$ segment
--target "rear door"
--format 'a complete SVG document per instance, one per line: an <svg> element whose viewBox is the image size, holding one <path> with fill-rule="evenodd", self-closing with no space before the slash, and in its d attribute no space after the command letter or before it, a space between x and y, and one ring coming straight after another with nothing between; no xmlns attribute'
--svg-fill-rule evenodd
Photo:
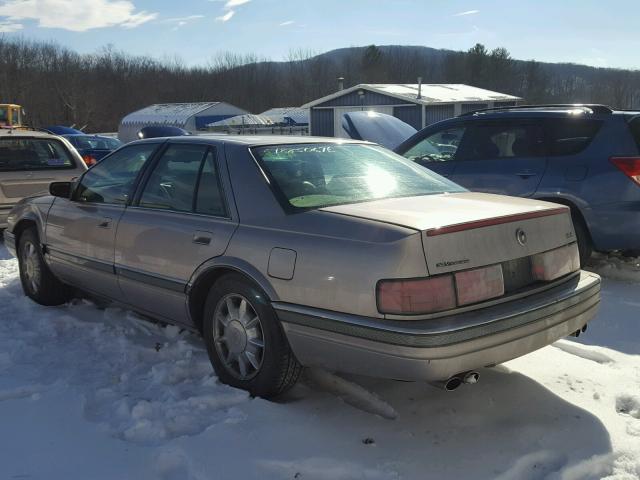
<svg viewBox="0 0 640 480"><path fill-rule="evenodd" d="M528 197L534 195L546 169L547 161L542 123L536 120L511 120L504 121L469 122L464 140L457 151L455 171L450 179L473 191Z"/></svg>
<svg viewBox="0 0 640 480"><path fill-rule="evenodd" d="M143 311L174 321L188 323L185 287L197 267L209 259L223 254L238 223L227 194L230 188L223 162L218 160L218 151L212 144L170 143L147 174L132 206L128 207L119 223L115 250L116 254L115 264L120 286L126 302Z"/></svg>
<svg viewBox="0 0 640 480"><path fill-rule="evenodd" d="M119 300L121 296L114 270L114 250L115 236L119 220L131 195L138 177L159 143L144 143L125 147L89 170L80 180L71 199L56 198L49 212L46 229L47 249L53 271L60 277L72 284L97 294Z"/></svg>

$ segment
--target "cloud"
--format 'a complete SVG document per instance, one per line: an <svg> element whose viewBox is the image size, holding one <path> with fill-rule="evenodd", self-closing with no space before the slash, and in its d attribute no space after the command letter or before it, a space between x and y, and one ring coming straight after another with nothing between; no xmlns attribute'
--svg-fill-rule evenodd
<svg viewBox="0 0 640 480"><path fill-rule="evenodd" d="M234 15L235 13L232 9L225 14L221 16L216 17L216 19L215 20L219 22L225 22L229 21Z"/></svg>
<svg viewBox="0 0 640 480"><path fill-rule="evenodd" d="M279 24L279 26L287 26L291 25L295 23L293 20L287 20L289 21L285 21Z"/></svg>
<svg viewBox="0 0 640 480"><path fill-rule="evenodd" d="M467 10L469 11L465 11L457 13L451 16L457 17L461 16L474 15L479 13L481 11L477 10Z"/></svg>
<svg viewBox="0 0 640 480"><path fill-rule="evenodd" d="M175 25L170 30L175 31L184 26L194 21L204 18L204 15L196 14L195 15L191 15L180 17L175 17L163 19L156 23L163 24L171 24Z"/></svg>
<svg viewBox="0 0 640 480"><path fill-rule="evenodd" d="M18 31L23 29L23 25L18 23L14 23L9 21L0 21L0 33L10 33Z"/></svg>
<svg viewBox="0 0 640 480"><path fill-rule="evenodd" d="M230 9L247 3L251 1L252 0L228 0L225 4L225 8Z"/></svg>
<svg viewBox="0 0 640 480"><path fill-rule="evenodd" d="M80 32L100 28L119 26L125 28L134 28L156 18L158 14L145 11L136 11L135 5L129 0L10 0L0 5L0 17L6 17L4 21L0 19L0 23L4 25L16 25L15 21L26 20L33 20L38 22L38 26L44 28L57 28Z"/></svg>

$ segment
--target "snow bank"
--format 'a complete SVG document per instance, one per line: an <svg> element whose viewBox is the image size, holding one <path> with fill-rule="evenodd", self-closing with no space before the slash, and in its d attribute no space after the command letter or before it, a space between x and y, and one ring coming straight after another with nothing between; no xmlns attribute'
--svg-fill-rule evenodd
<svg viewBox="0 0 640 480"><path fill-rule="evenodd" d="M440 478L565 479L604 478L620 480L640 478L640 341L628 332L638 323L637 285L606 279L602 313L579 342L595 341L600 347L565 340L494 369L482 369L480 382L448 393L423 384L339 376L317 371L275 403L252 398L217 381L199 337L172 326L166 328L114 307L101 310L84 300L56 308L41 307L26 299L20 289L16 264L0 244L0 432L0 478L56 479L60 478L198 480L214 478L263 479L399 479Z"/></svg>
<svg viewBox="0 0 640 480"><path fill-rule="evenodd" d="M595 272L603 277L618 280L637 282L640 283L640 257L625 257L617 253L606 254L594 253L585 269Z"/></svg>

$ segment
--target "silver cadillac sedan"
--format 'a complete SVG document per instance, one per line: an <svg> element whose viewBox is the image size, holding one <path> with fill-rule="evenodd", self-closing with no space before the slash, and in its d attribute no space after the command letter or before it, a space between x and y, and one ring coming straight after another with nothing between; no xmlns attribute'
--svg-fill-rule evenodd
<svg viewBox="0 0 640 480"><path fill-rule="evenodd" d="M273 397L295 384L303 365L401 380L425 380L450 390L478 379L476 369L504 362L586 329L600 302L600 278L581 270L569 208L550 203L471 192L383 148L370 143L301 137L197 137L150 139L129 144L104 159L73 182L52 182L49 195L20 202L10 213L4 241L18 260L24 294L44 305L61 305L79 290L114 301L146 315L202 332L212 364L220 380L258 396Z"/></svg>

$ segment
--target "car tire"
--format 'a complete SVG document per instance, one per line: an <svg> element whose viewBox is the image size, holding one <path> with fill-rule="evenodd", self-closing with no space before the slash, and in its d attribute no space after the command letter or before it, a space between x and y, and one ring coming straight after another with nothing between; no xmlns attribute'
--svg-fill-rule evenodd
<svg viewBox="0 0 640 480"><path fill-rule="evenodd" d="M24 292L29 298L42 305L49 306L54 306L63 304L70 300L72 296L70 288L54 276L44 259L38 234L35 228L27 228L20 236L17 250L21 284Z"/></svg>
<svg viewBox="0 0 640 480"><path fill-rule="evenodd" d="M590 234L582 218L572 211L572 219L576 236L576 240L578 245L581 266L585 266L592 255L593 248Z"/></svg>
<svg viewBox="0 0 640 480"><path fill-rule="evenodd" d="M278 320L264 292L240 274L231 273L223 276L212 286L207 297L204 312L203 333L210 360L220 381L231 386L249 391L251 395L266 398L274 397L286 391L294 385L302 372L302 367L294 356Z"/></svg>

